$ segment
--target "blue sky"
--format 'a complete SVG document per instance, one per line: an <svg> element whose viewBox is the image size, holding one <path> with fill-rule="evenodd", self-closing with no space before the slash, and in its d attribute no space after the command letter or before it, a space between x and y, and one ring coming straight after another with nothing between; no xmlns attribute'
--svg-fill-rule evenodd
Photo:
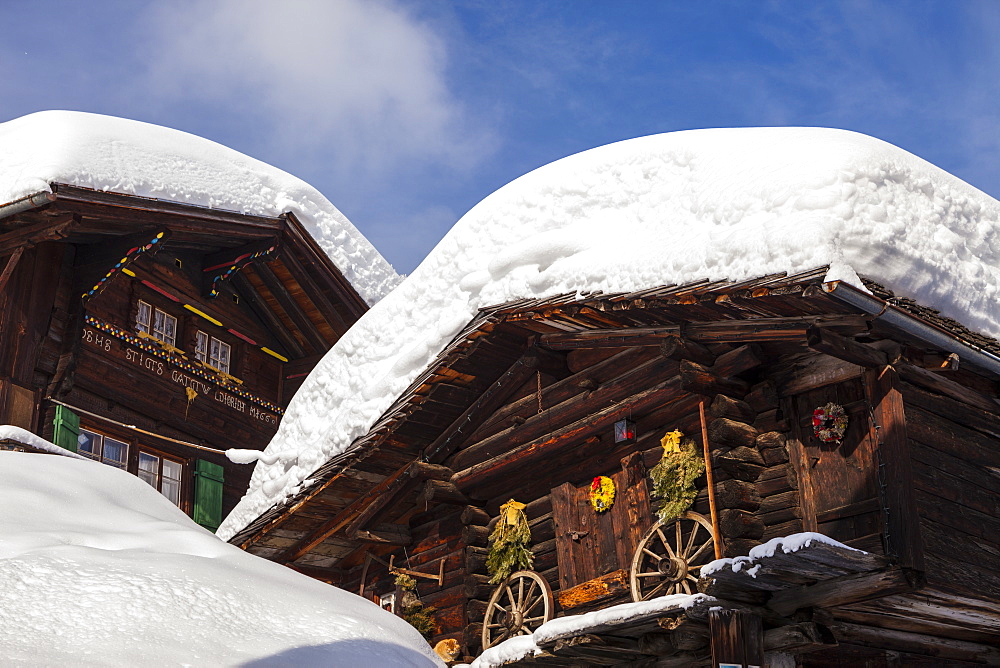
<svg viewBox="0 0 1000 668"><path fill-rule="evenodd" d="M72 109L122 116L173 127L212 139L287 170L316 186L358 226L400 272L410 272L459 217L489 193L531 169L588 148L642 135L704 127L798 125L846 128L879 137L925 158L995 196L1000 195L1000 1L851 2L524 1L238 0L104 1L0 0L0 121L45 109Z"/></svg>

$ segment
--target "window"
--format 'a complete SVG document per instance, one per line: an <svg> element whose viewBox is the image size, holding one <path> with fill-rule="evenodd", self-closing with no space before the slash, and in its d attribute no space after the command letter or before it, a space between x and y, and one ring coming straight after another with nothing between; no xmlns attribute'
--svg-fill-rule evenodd
<svg viewBox="0 0 1000 668"><path fill-rule="evenodd" d="M164 458L156 454L140 450L138 457L138 477L146 482L159 491L173 503L179 507L181 506L181 488L183 465L179 462Z"/></svg>
<svg viewBox="0 0 1000 668"><path fill-rule="evenodd" d="M78 453L84 456L120 469L126 469L128 458L128 444L124 442L81 428L78 439Z"/></svg>
<svg viewBox="0 0 1000 668"><path fill-rule="evenodd" d="M176 342L177 318L155 307L144 301L139 300L136 321L136 330L152 336L165 343L173 346Z"/></svg>
<svg viewBox="0 0 1000 668"><path fill-rule="evenodd" d="M196 337L196 347L195 354L196 358L202 361L224 373L229 373L230 368L231 346L228 344L199 330Z"/></svg>

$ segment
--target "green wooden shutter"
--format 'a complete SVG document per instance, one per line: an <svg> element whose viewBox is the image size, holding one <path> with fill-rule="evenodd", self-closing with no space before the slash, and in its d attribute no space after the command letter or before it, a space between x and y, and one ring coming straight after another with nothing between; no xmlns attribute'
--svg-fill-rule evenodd
<svg viewBox="0 0 1000 668"><path fill-rule="evenodd" d="M55 409L53 440L55 444L72 452L77 452L78 448L78 439L80 431L80 421L78 416L70 410L64 406L56 405Z"/></svg>
<svg viewBox="0 0 1000 668"><path fill-rule="evenodd" d="M205 460L197 460L195 473L194 502L193 518L195 522L214 532L221 523L223 492L224 470L222 466Z"/></svg>

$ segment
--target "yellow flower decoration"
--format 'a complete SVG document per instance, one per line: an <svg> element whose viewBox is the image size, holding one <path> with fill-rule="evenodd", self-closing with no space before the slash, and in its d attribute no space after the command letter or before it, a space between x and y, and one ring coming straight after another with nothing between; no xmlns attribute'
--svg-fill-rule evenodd
<svg viewBox="0 0 1000 668"><path fill-rule="evenodd" d="M589 495L589 499L596 512L600 513L605 512L613 506L616 492L615 486L611 478L604 476L598 476L593 479Z"/></svg>
<svg viewBox="0 0 1000 668"><path fill-rule="evenodd" d="M665 434L665 436L660 441L665 453L680 453L680 442L683 435L678 429Z"/></svg>

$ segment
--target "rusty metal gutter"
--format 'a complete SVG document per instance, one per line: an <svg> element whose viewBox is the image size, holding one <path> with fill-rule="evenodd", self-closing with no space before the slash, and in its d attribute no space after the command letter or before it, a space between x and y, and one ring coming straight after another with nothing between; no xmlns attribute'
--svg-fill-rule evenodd
<svg viewBox="0 0 1000 668"><path fill-rule="evenodd" d="M944 329L929 323L883 300L842 281L833 281L823 284L824 291L831 296L873 315L874 319L912 336L934 348L957 354L962 363L977 367L1000 377L1000 358L960 338Z"/></svg>
<svg viewBox="0 0 1000 668"><path fill-rule="evenodd" d="M57 198L56 194L46 191L41 191L0 206L0 219L2 219L25 211L43 206L55 201Z"/></svg>

